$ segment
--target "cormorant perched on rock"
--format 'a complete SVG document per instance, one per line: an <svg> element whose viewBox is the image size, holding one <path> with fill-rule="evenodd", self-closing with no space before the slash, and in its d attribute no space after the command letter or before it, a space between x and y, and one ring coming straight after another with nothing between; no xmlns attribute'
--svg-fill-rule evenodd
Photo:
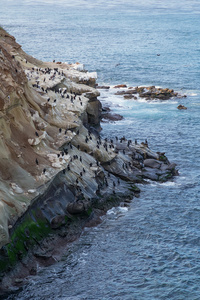
<svg viewBox="0 0 200 300"><path fill-rule="evenodd" d="M56 99L54 99L54 103L56 103Z"/></svg>
<svg viewBox="0 0 200 300"><path fill-rule="evenodd" d="M78 177L76 180L77 185L79 181L78 182Z"/></svg>
<svg viewBox="0 0 200 300"><path fill-rule="evenodd" d="M35 161L38 166L39 164L37 157Z"/></svg>
<svg viewBox="0 0 200 300"><path fill-rule="evenodd" d="M118 185L120 185L120 182L119 177L117 183L118 181Z"/></svg>
<svg viewBox="0 0 200 300"><path fill-rule="evenodd" d="M79 135L79 130L77 130L77 135Z"/></svg>
<svg viewBox="0 0 200 300"><path fill-rule="evenodd" d="M70 170L70 166L68 164L67 169L69 172Z"/></svg>
<svg viewBox="0 0 200 300"><path fill-rule="evenodd" d="M63 132L62 131L61 127L60 129L59 127L59 133Z"/></svg>
<svg viewBox="0 0 200 300"><path fill-rule="evenodd" d="M135 145L137 145L137 139L135 139Z"/></svg>
<svg viewBox="0 0 200 300"><path fill-rule="evenodd" d="M39 135L37 131L36 130L35 134L38 138L39 136Z"/></svg>
<svg viewBox="0 0 200 300"><path fill-rule="evenodd" d="M92 163L90 163L90 167L92 167Z"/></svg>
<svg viewBox="0 0 200 300"><path fill-rule="evenodd" d="M43 171L44 175L46 171L46 168L44 168Z"/></svg>
<svg viewBox="0 0 200 300"><path fill-rule="evenodd" d="M82 157L80 155L80 162L82 162Z"/></svg>
<svg viewBox="0 0 200 300"><path fill-rule="evenodd" d="M60 154L57 154L58 159L60 156Z"/></svg>
<svg viewBox="0 0 200 300"><path fill-rule="evenodd" d="M64 175L66 172L64 168L62 172L63 172Z"/></svg>
<svg viewBox="0 0 200 300"><path fill-rule="evenodd" d="M86 172L84 168L83 169L84 174Z"/></svg>

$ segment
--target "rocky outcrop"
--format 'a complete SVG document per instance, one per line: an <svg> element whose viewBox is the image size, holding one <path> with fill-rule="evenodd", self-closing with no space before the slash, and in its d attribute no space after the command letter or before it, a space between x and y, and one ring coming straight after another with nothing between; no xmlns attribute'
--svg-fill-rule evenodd
<svg viewBox="0 0 200 300"><path fill-rule="evenodd" d="M148 147L147 141L140 144L127 139L117 137L103 140L99 135L102 107L98 99L99 93L95 88L95 75L84 71L78 64L70 65L60 62L42 62L26 54L11 36L0 28L0 131L1 135L0 150L0 249L0 267L2 271L13 265L39 244L43 237L55 231L62 235L67 235L70 224L78 220L81 228L95 216L111 207L138 195L139 189L135 186L135 182L143 182L146 178L163 182L177 174L174 164L170 164L164 153L154 153Z"/></svg>
<svg viewBox="0 0 200 300"><path fill-rule="evenodd" d="M117 95L123 95L125 99L135 99L135 101L138 97L143 98L144 98L147 100L152 100L156 99L161 100L168 100L174 97L183 98L181 97L186 97L186 95L181 95L176 92L175 93L173 89L163 88L156 88L155 86L152 86L148 87L137 87L133 88L131 87L126 90L120 90L115 93ZM124 85L119 85L118 88L122 87ZM133 95L137 95L138 96L133 96Z"/></svg>

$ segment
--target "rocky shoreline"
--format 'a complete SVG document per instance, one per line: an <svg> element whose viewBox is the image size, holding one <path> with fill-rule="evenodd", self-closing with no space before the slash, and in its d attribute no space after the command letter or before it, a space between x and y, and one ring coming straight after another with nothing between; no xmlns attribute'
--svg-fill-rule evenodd
<svg viewBox="0 0 200 300"><path fill-rule="evenodd" d="M20 284L20 273L24 277L37 273L37 265L46 265L58 260L62 252L62 246L78 237L85 226L92 226L101 221L100 216L113 206L128 204L134 196L138 197L140 191L135 184L142 183L147 179L163 182L177 175L176 165L169 162L164 153L154 152L149 149L147 140L141 143L136 140L128 140L124 137L110 137L110 139L102 139L99 133L101 129L100 122L105 115L98 97L100 93L96 88L96 73L85 72L81 64L70 65L60 62L42 62L26 54L12 36L0 28L0 127L1 131L0 158L1 209L0 214L0 261L1 283L0 288L4 291L14 284ZM59 245L59 249L54 247L55 244Z"/></svg>

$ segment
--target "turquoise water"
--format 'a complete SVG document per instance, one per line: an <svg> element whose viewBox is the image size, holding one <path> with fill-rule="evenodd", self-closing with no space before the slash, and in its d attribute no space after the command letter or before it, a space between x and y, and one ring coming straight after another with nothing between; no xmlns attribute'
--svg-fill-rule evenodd
<svg viewBox="0 0 200 300"><path fill-rule="evenodd" d="M200 127L200 1L161 1L155 0L141 1L96 1L40 1L0 0L0 24L15 36L26 52L42 60L50 60L85 63L86 70L98 72L98 83L112 85L125 83L130 86L143 85L153 85L172 88L187 96L187 98L164 101L123 100L122 97L114 95L114 89L107 91L102 90L99 99L104 103L109 103L113 111L124 116L122 121L110 123L102 123L102 136L121 136L142 141L147 138L151 149L157 151L165 152L169 159L177 164L181 176L165 184L150 183L146 186L141 186L142 191L140 199L133 199L129 210L114 209L109 212L100 226L84 231L80 239L66 249L63 260L51 267L40 271L37 276L31 278L29 282L19 294L10 296L10 299L165 299L200 299L200 189L199 184L200 178L199 137ZM184 105L188 108L185 112L177 110L178 103Z"/></svg>

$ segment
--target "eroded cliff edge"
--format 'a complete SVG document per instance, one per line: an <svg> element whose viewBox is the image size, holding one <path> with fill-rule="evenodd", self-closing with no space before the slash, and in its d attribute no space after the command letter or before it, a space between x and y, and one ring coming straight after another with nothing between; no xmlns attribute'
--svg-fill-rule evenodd
<svg viewBox="0 0 200 300"><path fill-rule="evenodd" d="M139 144L127 141L125 137L113 137L104 140L99 136L101 111L101 104L97 98L100 94L95 88L96 74L80 70L82 65L77 64L71 65L58 62L42 62L26 54L16 42L14 38L0 27L0 131L1 135L0 148L0 226L1 270L6 269L9 264L13 264L19 259L46 234L53 229L63 226L81 215L87 220L100 209L111 206L122 200L130 199L140 191L134 184L145 179L165 181L177 174L174 164L170 163L164 153L155 153L150 150L147 142Z"/></svg>

